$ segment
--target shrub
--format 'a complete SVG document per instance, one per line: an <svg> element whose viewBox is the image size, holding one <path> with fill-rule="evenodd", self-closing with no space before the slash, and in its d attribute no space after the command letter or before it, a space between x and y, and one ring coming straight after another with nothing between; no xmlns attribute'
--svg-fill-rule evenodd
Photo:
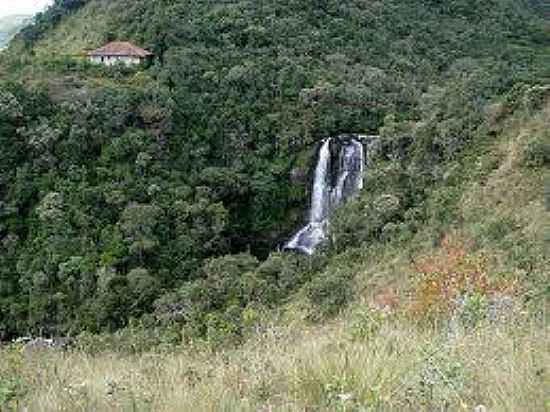
<svg viewBox="0 0 550 412"><path fill-rule="evenodd" d="M533 168L540 167L550 164L550 143L548 143L548 136L539 135L534 138L530 140L525 149L523 155L523 162L524 166Z"/></svg>
<svg viewBox="0 0 550 412"><path fill-rule="evenodd" d="M15 347L11 347L6 349L2 349L1 356L2 360L0 363L0 411L18 410L18 399L23 397L28 389L22 375L22 366L24 363L24 357L20 348Z"/></svg>
<svg viewBox="0 0 550 412"><path fill-rule="evenodd" d="M206 316L206 338L209 345L214 349L233 343L238 343L242 335L240 315L242 309L236 306L232 306L223 314L211 313Z"/></svg>
<svg viewBox="0 0 550 412"><path fill-rule="evenodd" d="M355 313L353 322L351 326L351 334L353 339L359 341L367 341L371 340L377 336L388 316L384 311L371 308L366 308Z"/></svg>
<svg viewBox="0 0 550 412"><path fill-rule="evenodd" d="M162 346L167 347L181 343L181 334L179 328L172 325L161 327L154 327L145 321L134 321L128 326L113 333L92 334L84 332L75 338L74 344L74 348L91 355L95 355L106 352L114 352L124 354L133 354L147 352Z"/></svg>
<svg viewBox="0 0 550 412"><path fill-rule="evenodd" d="M482 254L469 254L463 243L443 238L441 252L433 256L428 256L416 262L415 271L419 274L419 279L413 291L409 311L412 316L421 319L435 320L449 316L458 309L463 313L478 312L487 298L499 294L509 294L516 295L518 285L489 275L491 267L489 256Z"/></svg>
<svg viewBox="0 0 550 412"><path fill-rule="evenodd" d="M312 280L305 288L306 294L310 302L318 312L311 315L313 319L334 315L346 304L351 301L354 295L354 282L353 284L354 273L347 268L329 268Z"/></svg>
<svg viewBox="0 0 550 412"><path fill-rule="evenodd" d="M426 354L422 362L416 370L413 376L408 379L411 383L406 389L406 393L405 397L409 403L415 405L417 410L448 410L453 398L457 393L462 394L467 393L468 387L468 382L472 379L468 376L466 367L456 355L445 351L440 351L437 353Z"/></svg>
<svg viewBox="0 0 550 412"><path fill-rule="evenodd" d="M489 300L486 295L479 293L471 293L465 295L462 300L462 306L460 310L459 316L461 324L471 328L476 326L487 317L489 305Z"/></svg>
<svg viewBox="0 0 550 412"><path fill-rule="evenodd" d="M398 222L403 211L403 205L401 200L397 195L385 193L377 196L366 195L350 202L337 209L334 215L331 219L330 229L330 238L332 246L339 251L351 246L359 246L361 243L395 235L397 231L397 226L387 226L390 223ZM386 233L383 233L387 225Z"/></svg>
<svg viewBox="0 0 550 412"><path fill-rule="evenodd" d="M260 264L256 271L255 277L260 279L266 287L255 292L257 297L254 301L267 305L271 304L286 298L293 292L299 289L306 282L311 278L312 272L317 271L319 266L323 268L324 260L321 256L317 256L313 259L305 259L301 256L290 254L273 253L268 258Z"/></svg>
<svg viewBox="0 0 550 412"><path fill-rule="evenodd" d="M544 103L550 95L550 86L540 86L536 85L525 89L523 96L523 106L527 111L534 112L542 108Z"/></svg>

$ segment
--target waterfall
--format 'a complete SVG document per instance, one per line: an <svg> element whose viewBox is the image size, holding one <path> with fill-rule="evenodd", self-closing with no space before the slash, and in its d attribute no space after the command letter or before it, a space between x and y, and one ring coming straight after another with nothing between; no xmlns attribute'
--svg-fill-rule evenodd
<svg viewBox="0 0 550 412"><path fill-rule="evenodd" d="M354 139L343 141L328 138L319 149L319 159L315 170L309 220L306 225L295 234L284 246L284 250L295 250L310 255L314 253L315 249L325 238L326 228L330 214L338 204L344 202L360 190L363 186L364 153L363 146L360 142ZM338 151L337 156L337 162L333 162L331 147L333 143L337 144Z"/></svg>
<svg viewBox="0 0 550 412"><path fill-rule="evenodd" d="M311 204L310 219L309 218L310 223L315 222L322 222L327 217L329 206L329 198L327 195L327 176L330 170L330 145L331 139L327 139L323 144L319 152L319 158L314 177L314 181Z"/></svg>

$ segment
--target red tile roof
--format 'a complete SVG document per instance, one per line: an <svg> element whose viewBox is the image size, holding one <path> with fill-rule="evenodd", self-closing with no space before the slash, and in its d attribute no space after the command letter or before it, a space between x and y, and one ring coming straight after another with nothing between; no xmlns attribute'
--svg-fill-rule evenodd
<svg viewBox="0 0 550 412"><path fill-rule="evenodd" d="M137 46L129 42L124 42L116 41L107 44L95 50L88 53L88 56L123 56L140 57L145 58L154 54Z"/></svg>

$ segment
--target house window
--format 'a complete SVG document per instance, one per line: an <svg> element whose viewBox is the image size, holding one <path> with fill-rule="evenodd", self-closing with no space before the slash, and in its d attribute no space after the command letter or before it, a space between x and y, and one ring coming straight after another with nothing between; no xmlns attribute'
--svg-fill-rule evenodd
<svg viewBox="0 0 550 412"><path fill-rule="evenodd" d="M104 57L101 57L101 62L104 63L105 59Z"/></svg>

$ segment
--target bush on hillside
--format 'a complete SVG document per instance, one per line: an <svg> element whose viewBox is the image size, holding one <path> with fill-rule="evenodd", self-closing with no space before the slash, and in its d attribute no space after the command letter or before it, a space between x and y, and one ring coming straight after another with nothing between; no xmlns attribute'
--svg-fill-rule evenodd
<svg viewBox="0 0 550 412"><path fill-rule="evenodd" d="M487 300L497 296L509 296L513 298L519 293L519 285L513 281L507 281L505 277L491 274L491 262L489 256L482 254L472 254L467 251L466 247L463 243L444 237L439 253L419 259L415 263L415 270L417 274L416 283L411 295L411 300L407 311L413 318L435 322L442 319L446 319L457 313L470 320L483 318L483 312L487 307Z"/></svg>
<svg viewBox="0 0 550 412"><path fill-rule="evenodd" d="M527 167L533 168L544 167L550 165L550 143L549 141L550 137L550 133L544 133L533 137L535 138L530 139L524 151L523 156L523 164Z"/></svg>
<svg viewBox="0 0 550 412"><path fill-rule="evenodd" d="M399 222L403 211L403 207L401 199L396 195L388 193L377 195L363 194L359 197L345 204L336 210L331 219L329 231L329 238L331 243L331 247L338 251L342 251L349 247L356 247L366 242L379 240L383 237L387 237L391 231L388 224ZM383 236L384 228L386 228L385 234Z"/></svg>
<svg viewBox="0 0 550 412"><path fill-rule="evenodd" d="M313 320L318 320L328 316L334 316L347 304L352 301L355 294L354 278L355 274L351 268L328 267L325 271L313 278L305 287L305 292L313 308L310 317Z"/></svg>

